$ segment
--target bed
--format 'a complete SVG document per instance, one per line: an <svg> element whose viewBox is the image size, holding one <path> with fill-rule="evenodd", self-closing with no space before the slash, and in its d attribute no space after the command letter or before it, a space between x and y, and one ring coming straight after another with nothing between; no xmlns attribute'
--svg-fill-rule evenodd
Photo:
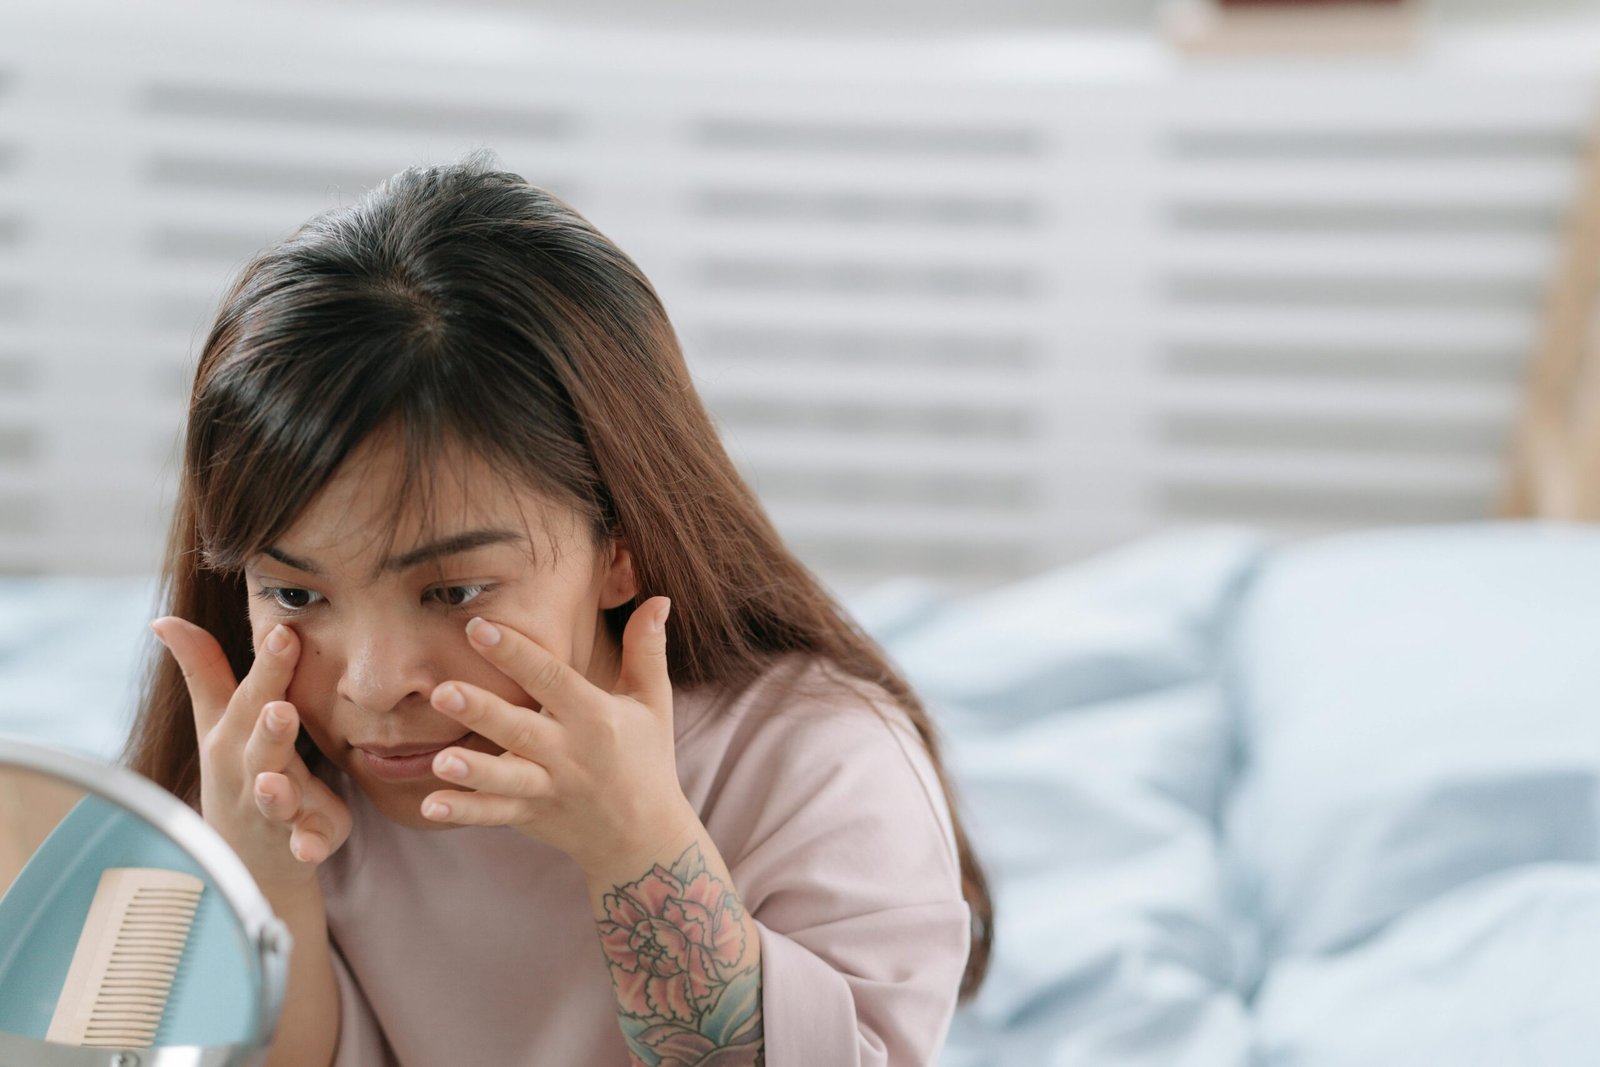
<svg viewBox="0 0 1600 1067"><path fill-rule="evenodd" d="M1588 646L1600 617L1600 533L1586 527L1507 522L1359 533L1271 549L1250 531L1207 530L1172 535L966 602L879 603L874 619L900 660L939 707L977 840L998 877L998 953L989 986L956 1020L945 1064L1565 1064L1589 1062L1596 1046L1600 901L1596 804L1600 797L1600 667Z"/></svg>
<svg viewBox="0 0 1600 1067"><path fill-rule="evenodd" d="M942 1062L950 1067L1027 1064L1583 1063L1600 1044L1600 976L1600 662L1600 530L1576 524L1511 520L1342 534L1287 546L1242 526L1190 527L976 594L915 577L882 583L851 597L850 606L909 675L934 710L975 842L994 879L998 920L993 972L980 996L956 1015ZM126 730L155 587L139 579L11 578L0 584L0 729L113 759Z"/></svg>

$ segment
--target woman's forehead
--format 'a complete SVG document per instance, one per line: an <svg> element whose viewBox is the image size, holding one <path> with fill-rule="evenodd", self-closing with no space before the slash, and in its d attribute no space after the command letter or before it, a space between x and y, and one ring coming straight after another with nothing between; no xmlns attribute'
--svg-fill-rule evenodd
<svg viewBox="0 0 1600 1067"><path fill-rule="evenodd" d="M465 523L483 524L517 522L536 531L561 527L576 512L530 485L526 476L498 456L489 456L453 437L438 441L409 439L395 423L368 435L344 460L299 516L318 515L332 522L346 516L358 517L364 526L420 536L428 531L447 530Z"/></svg>
<svg viewBox="0 0 1600 1067"><path fill-rule="evenodd" d="M447 542L461 551L498 544L521 545L528 549L550 540L561 541L577 532L576 513L513 486L496 481L483 483L466 492L429 492L416 486L407 486L396 492L381 492L369 484L353 483L345 490L319 495L299 514L279 540L305 546L313 544L338 549L348 555L393 554L396 558L409 559L434 543Z"/></svg>
<svg viewBox="0 0 1600 1067"><path fill-rule="evenodd" d="M262 554L316 574L298 563L322 563L342 573L376 577L399 566L442 555L441 543L464 546L459 551L498 546L500 551L520 550L531 562L556 564L574 539L583 539L586 529L578 510L535 489L501 458L490 458L456 440L429 443L408 437L396 422L368 435L342 462L281 533L257 550Z"/></svg>
<svg viewBox="0 0 1600 1067"><path fill-rule="evenodd" d="M291 528L338 530L341 536L361 529L378 535L392 530L402 541L468 523L476 524L512 522L541 526L550 505L530 491L488 470L463 470L456 463L440 462L412 472L371 463L343 465L296 517Z"/></svg>
<svg viewBox="0 0 1600 1067"><path fill-rule="evenodd" d="M477 528L458 531L395 550L392 539L368 539L363 549L354 550L347 544L332 547L330 555L311 555L295 541L286 540L265 547L261 554L293 568L319 577L330 578L346 572L364 575L366 581L376 581L387 575L402 575L431 565L437 568L447 559L472 552L504 546L525 557L530 564L540 563L541 553L534 547L527 531L505 528Z"/></svg>

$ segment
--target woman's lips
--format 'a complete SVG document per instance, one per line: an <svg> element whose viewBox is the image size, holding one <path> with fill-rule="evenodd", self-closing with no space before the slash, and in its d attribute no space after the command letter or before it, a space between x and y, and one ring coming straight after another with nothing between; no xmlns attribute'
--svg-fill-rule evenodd
<svg viewBox="0 0 1600 1067"><path fill-rule="evenodd" d="M380 756L361 748L358 751L367 768L374 776L387 781L402 781L431 776L433 759L439 751L458 744L470 737L470 733L428 751L398 756Z"/></svg>

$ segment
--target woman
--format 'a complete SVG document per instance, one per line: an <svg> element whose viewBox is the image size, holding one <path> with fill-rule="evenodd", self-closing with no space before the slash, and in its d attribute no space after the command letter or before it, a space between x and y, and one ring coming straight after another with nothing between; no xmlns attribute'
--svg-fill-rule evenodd
<svg viewBox="0 0 1600 1067"><path fill-rule="evenodd" d="M233 844L297 939L272 1064L925 1064L937 1056L958 998L976 992L987 963L993 918L983 873L966 839L925 710L882 653L789 551L731 464L694 389L664 308L636 265L567 205L477 154L455 165L404 170L352 207L323 213L250 262L228 295L202 352L192 394L179 499L164 571L167 615L151 625L172 654L154 659L127 762L193 805Z"/></svg>

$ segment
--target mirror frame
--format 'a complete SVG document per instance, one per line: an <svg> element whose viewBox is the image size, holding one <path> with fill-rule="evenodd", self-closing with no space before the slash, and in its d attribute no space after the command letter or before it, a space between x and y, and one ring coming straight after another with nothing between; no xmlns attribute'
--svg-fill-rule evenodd
<svg viewBox="0 0 1600 1067"><path fill-rule="evenodd" d="M65 1045L0 1033L0 1067L211 1067L245 1067L263 1059L278 1025L286 988L292 939L286 925L276 916L245 865L223 838L195 811L171 793L126 766L104 763L69 750L0 732L0 768L14 767L62 779L125 809L168 836L193 859L210 880L241 925L246 942L258 961L257 1025L252 1044L119 1049Z"/></svg>

